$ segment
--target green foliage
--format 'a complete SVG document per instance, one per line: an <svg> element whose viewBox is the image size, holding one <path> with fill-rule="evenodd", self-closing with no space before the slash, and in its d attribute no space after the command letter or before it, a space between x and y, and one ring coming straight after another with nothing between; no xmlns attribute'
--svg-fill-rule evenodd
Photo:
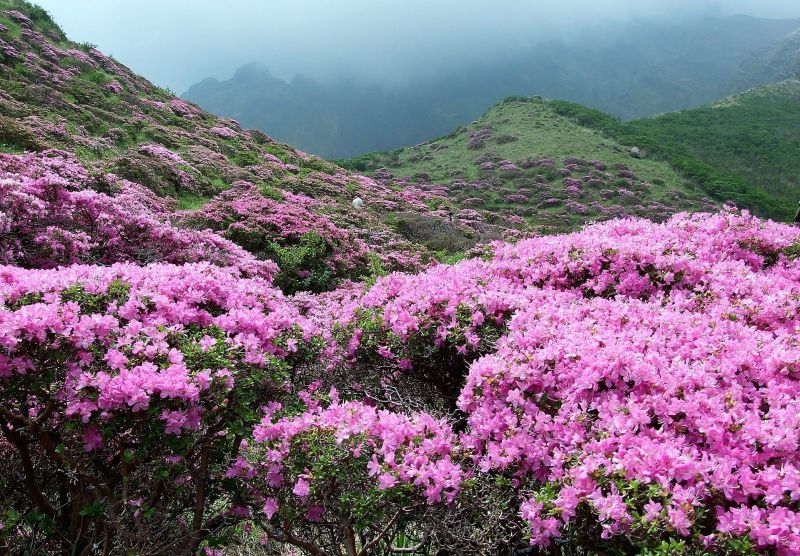
<svg viewBox="0 0 800 556"><path fill-rule="evenodd" d="M356 320L348 328L336 328L336 340L346 345L356 328L362 332L355 356L358 365L366 367L387 365L387 360L378 353L381 348L389 348L397 361L406 359L412 362L413 368L405 373L409 376L435 386L439 398L435 403L441 403L450 410L456 411L456 400L463 385L470 363L491 349L505 332L507 322L499 323L491 318L475 329L471 323L475 310L460 304L455 313L456 323L441 343L437 324L434 320L423 323L408 338L402 339L387 325L380 309L370 308L359 309ZM471 345L467 337L467 331L472 329L479 340L476 346ZM465 351L458 346L468 346Z"/></svg>
<svg viewBox="0 0 800 556"><path fill-rule="evenodd" d="M278 201L284 201L284 196L282 191L273 185L267 182L260 182L256 185L258 185L259 190L264 197L272 199Z"/></svg>
<svg viewBox="0 0 800 556"><path fill-rule="evenodd" d="M462 252L473 246L475 242L464 230L443 219L414 213L402 213L398 215L393 215L387 221L394 229L399 234L410 241L424 245L433 252L442 252L449 255ZM438 208L438 202L432 201L430 208L434 209Z"/></svg>
<svg viewBox="0 0 800 556"><path fill-rule="evenodd" d="M343 168L352 172L365 172L374 168L371 167L372 164L376 155L386 153L369 153L348 159L339 159L333 160L333 163Z"/></svg>
<svg viewBox="0 0 800 556"><path fill-rule="evenodd" d="M111 81L112 77L105 72L101 70L89 70L91 71L84 72L81 76L81 78L92 83L100 85L104 85Z"/></svg>
<svg viewBox="0 0 800 556"><path fill-rule="evenodd" d="M4 10L11 9L26 13L33 22L36 29L45 34L51 33L56 35L61 40L65 40L66 38L63 32L60 28L54 21L49 13L43 8L26 0L0 0L0 9Z"/></svg>
<svg viewBox="0 0 800 556"><path fill-rule="evenodd" d="M230 160L238 166L243 167L253 166L260 163L261 161L260 157L255 153L249 151L241 150L236 150L232 156L230 156Z"/></svg>
<svg viewBox="0 0 800 556"><path fill-rule="evenodd" d="M287 155L286 150L279 147L275 145L269 145L265 147L266 151L280 159L282 162L286 163L288 159Z"/></svg>
<svg viewBox="0 0 800 556"><path fill-rule="evenodd" d="M15 311L24 306L25 306L41 302L43 298L42 294L38 293L29 293L22 296L13 302L6 301L6 304L10 310Z"/></svg>
<svg viewBox="0 0 800 556"><path fill-rule="evenodd" d="M800 257L800 243L796 243L784 249L784 254L789 258L794 260Z"/></svg>
<svg viewBox="0 0 800 556"><path fill-rule="evenodd" d="M766 216L779 219L787 219L794 204L762 174L785 176L788 168L797 175L800 170L800 144L796 138L786 137L778 131L778 123L782 117L788 118L796 130L800 122L800 103L763 101L752 99L729 110L709 106L631 122L623 122L605 113L566 101L548 101L549 105L558 113L576 121L579 125L596 130L623 145L637 146L656 158L666 161L685 177L701 187L714 199L732 201ZM776 134L772 141L767 139L771 134Z"/></svg>
<svg viewBox="0 0 800 556"><path fill-rule="evenodd" d="M112 172L124 178L146 186L160 196L178 197L178 192L182 190L180 181L173 173L169 165L155 159L149 159L142 157L125 156L115 159L109 168Z"/></svg>
<svg viewBox="0 0 800 556"><path fill-rule="evenodd" d="M785 219L791 218L797 201L800 171L800 82L790 81L768 86L703 107L630 122L629 126L675 154L682 151L682 156L678 163L706 178L712 171L718 175L728 174L741 183L747 184L746 194L741 199L768 216ZM689 160L690 156L708 166L703 168Z"/></svg>
<svg viewBox="0 0 800 556"><path fill-rule="evenodd" d="M230 184L229 184L224 180L218 177L216 177L209 180L210 185L214 191L224 191L230 188Z"/></svg>
<svg viewBox="0 0 800 556"><path fill-rule="evenodd" d="M331 251L330 247L324 239L318 234L310 232L302 235L298 242L287 246L272 241L267 247L267 258L271 259L278 264L280 270L274 280L275 284L288 294L304 291L320 292L330 290L336 279L336 273L326 264L327 258Z"/></svg>
<svg viewBox="0 0 800 556"><path fill-rule="evenodd" d="M543 98L539 97L528 97L516 95L512 95L504 98L501 102L501 104L506 104L524 102L541 102Z"/></svg>
<svg viewBox="0 0 800 556"><path fill-rule="evenodd" d="M85 517L94 518L101 517L105 515L108 509L108 502L101 502L98 500L94 500L93 502L83 508L79 513L79 515Z"/></svg>
<svg viewBox="0 0 800 556"><path fill-rule="evenodd" d="M16 77L22 79L32 76L32 71L24 64L20 63L16 63L13 68L13 72Z"/></svg>
<svg viewBox="0 0 800 556"><path fill-rule="evenodd" d="M211 198L207 196L200 195L195 193L184 191L179 191L177 199L177 210L197 210L203 207Z"/></svg>
<svg viewBox="0 0 800 556"><path fill-rule="evenodd" d="M101 293L93 294L86 291L83 284L77 283L61 292L61 298L63 302L76 302L81 308L82 312L89 314L102 313L106 311L109 304L113 302L121 305L127 301L130 290L130 285L119 278L110 283L105 293Z"/></svg>
<svg viewBox="0 0 800 556"><path fill-rule="evenodd" d="M467 258L467 254L460 252L449 254L444 251L440 251L435 254L435 258L442 263L451 265L456 263Z"/></svg>
<svg viewBox="0 0 800 556"><path fill-rule="evenodd" d="M298 163L302 170L308 170L311 172L320 172L332 174L336 172L336 165L323 159L315 157L311 157L307 159L300 159Z"/></svg>
<svg viewBox="0 0 800 556"><path fill-rule="evenodd" d="M13 119L4 116L0 116L0 146L3 150L15 152L22 151L42 151L48 147L42 142L23 124Z"/></svg>

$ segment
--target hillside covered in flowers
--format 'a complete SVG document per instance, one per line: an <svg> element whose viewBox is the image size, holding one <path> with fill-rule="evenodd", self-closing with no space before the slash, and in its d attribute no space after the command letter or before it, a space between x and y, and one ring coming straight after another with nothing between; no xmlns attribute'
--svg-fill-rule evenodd
<svg viewBox="0 0 800 556"><path fill-rule="evenodd" d="M563 103L536 97L509 97L494 106L478 119L434 140L389 152L368 153L343 162L345 166L365 172L384 185L403 185L443 193L454 207L489 212L495 221L515 221L520 228L542 233L556 233L575 230L586 223L624 216L636 216L660 221L679 211L716 210L720 205L698 183L677 171L670 163L639 148L636 137L618 137L587 126L583 120L561 109ZM611 121L617 121L601 112L579 107L588 113L596 113Z"/></svg>
<svg viewBox="0 0 800 556"><path fill-rule="evenodd" d="M561 235L506 233L505 241L485 241L461 262L442 264L387 223L386 215L402 211L483 233L476 224L451 222L432 191L361 177L175 100L91 48L74 50L44 12L22 1L0 0L2 146L0 157L0 491L0 551L11 554L120 554L369 556L374 555L702 555L800 554L800 229L727 207L707 212L681 212L660 222L623 215ZM84 85L87 71L97 73L96 89ZM115 102L140 110L134 119Z"/></svg>

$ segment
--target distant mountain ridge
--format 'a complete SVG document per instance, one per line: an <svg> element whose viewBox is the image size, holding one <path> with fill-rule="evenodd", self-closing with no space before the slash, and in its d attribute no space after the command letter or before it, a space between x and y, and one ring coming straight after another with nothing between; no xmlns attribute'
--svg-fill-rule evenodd
<svg viewBox="0 0 800 556"><path fill-rule="evenodd" d="M509 95L536 95L573 101L628 119L698 106L757 85L792 77L800 66L800 20L768 20L742 15L666 25L643 23L613 29L586 38L584 43L545 42L490 64L467 64L433 80L417 83L401 91L349 81L325 84L298 76L289 83L271 75L265 63L247 64L226 81L208 78L191 87L183 96L212 112L236 119L246 126L260 129L280 139L327 158L344 158L371 151L391 149L433 138L479 116L494 104Z"/></svg>
<svg viewBox="0 0 800 556"><path fill-rule="evenodd" d="M781 38L768 48L756 54L746 61L743 66L743 74L740 80L741 84L765 83L778 81L789 78L800 78L800 28Z"/></svg>

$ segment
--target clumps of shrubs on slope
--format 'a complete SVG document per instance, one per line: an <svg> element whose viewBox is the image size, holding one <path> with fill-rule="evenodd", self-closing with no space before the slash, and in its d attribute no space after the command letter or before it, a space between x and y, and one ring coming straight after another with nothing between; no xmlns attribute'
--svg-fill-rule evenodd
<svg viewBox="0 0 800 556"><path fill-rule="evenodd" d="M237 182L228 190L217 196L199 210L188 214L184 218L189 225L213 230L262 259L275 261L281 270L275 278L277 284L290 293L298 291L324 291L331 288L336 281L346 277L357 278L369 269L371 253L365 243L347 230L338 227L327 217L314 211L322 203L304 195L285 192L264 193L258 186L247 182Z"/></svg>
<svg viewBox="0 0 800 556"><path fill-rule="evenodd" d="M12 155L0 154L0 257L2 263L31 268L48 268L79 263L92 264L168 262L172 263L205 262L234 267L251 276L271 277L278 269L272 261L258 259L237 245L208 230L192 230L175 226L171 221L175 201L158 197L145 187L112 175L90 176L85 168L73 156L61 151L46 151L40 154Z"/></svg>
<svg viewBox="0 0 800 556"><path fill-rule="evenodd" d="M75 153L91 174L112 175L151 189L157 196L196 200L195 204L210 199L240 180L316 200L310 219L328 220L334 228L351 230L357 241L367 242L378 255L355 272L337 257L350 257L338 249L339 237L305 237L301 252L273 251L270 256L282 258L283 267L293 268L277 279L283 287L319 289L329 287L341 279L376 271L420 268L431 258L422 246L412 245L383 224L380 214L388 210L430 211L425 201L430 196L412 188L387 188L366 177L347 173L331 163L272 140L261 132L243 129L236 121L213 116L155 86L90 46L71 43L49 18L29 16L37 9L21 0L8 0L0 9L0 20L4 26L0 53L0 110L13 118L0 119L0 150L16 152L57 148ZM301 273L318 271L329 274L303 284ZM356 196L366 201L361 215L350 204ZM279 235L261 239L285 247L288 240ZM361 263L361 247L351 257ZM317 270L304 267L319 262Z"/></svg>
<svg viewBox="0 0 800 556"><path fill-rule="evenodd" d="M798 230L731 211L718 214L678 215L663 225L629 218L592 226L574 234L494 244L483 256L409 275L397 274L327 292L287 298L264 278L243 278L240 271L206 264L78 266L39 270L7 266L0 269L0 419L5 458L20 476L3 475L4 543L50 552L100 542L120 552L154 547L222 554L228 545L259 543L274 551L286 546L312 554L387 550L402 539L426 550L486 553L531 547L537 552L594 550L664 554L792 554L800 550L800 456L797 390L800 352L797 336L800 263L794 256ZM502 516L503 525L486 529L491 516Z"/></svg>

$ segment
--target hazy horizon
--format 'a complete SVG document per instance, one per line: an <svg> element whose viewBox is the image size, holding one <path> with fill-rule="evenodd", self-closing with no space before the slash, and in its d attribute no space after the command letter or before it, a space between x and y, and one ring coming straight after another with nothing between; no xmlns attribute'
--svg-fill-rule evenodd
<svg viewBox="0 0 800 556"><path fill-rule="evenodd" d="M112 3L104 0L40 0L36 3L47 9L73 40L92 43L160 86L182 93L191 85L207 77L228 79L238 67L255 60L266 65L275 76L288 81L298 74L323 81L341 77L389 86L436 75L440 72L479 62L486 64L545 40L573 41L589 34L614 38L624 24L634 22L667 23L680 19L741 14L769 18L799 18L800 6L796 1L768 0L755 6L745 0L635 2L631 0L567 0L557 3L509 0L493 2L442 0L434 4L421 0L350 0L329 6L324 0L306 0L288 5L252 0L231 0L223 11L217 2L176 0L167 3L150 0L120 0Z"/></svg>

